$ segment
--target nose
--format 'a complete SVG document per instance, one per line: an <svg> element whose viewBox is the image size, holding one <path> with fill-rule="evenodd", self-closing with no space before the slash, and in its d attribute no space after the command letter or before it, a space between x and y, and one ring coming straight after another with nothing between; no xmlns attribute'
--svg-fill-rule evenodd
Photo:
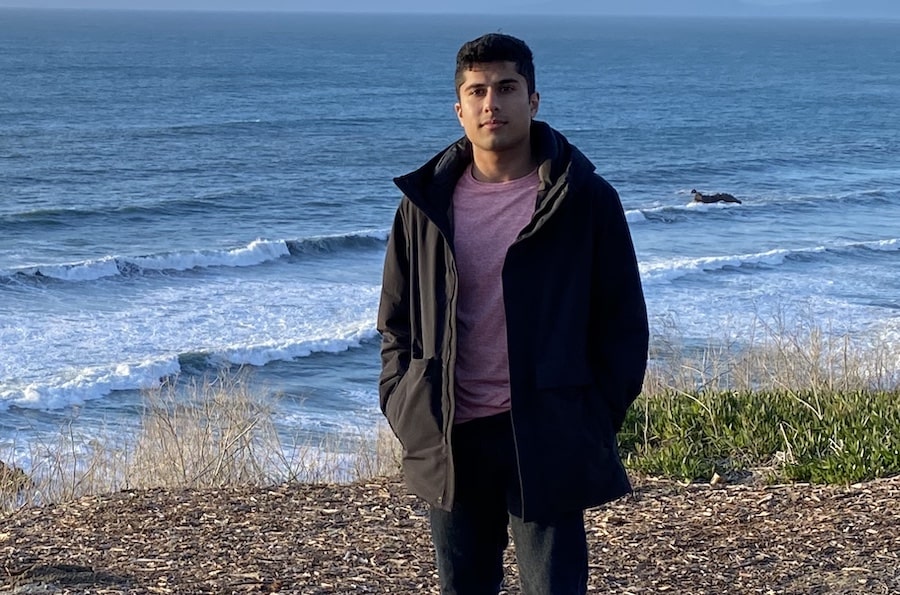
<svg viewBox="0 0 900 595"><path fill-rule="evenodd" d="M484 111L490 113L497 111L499 107L497 100L498 95L493 88L488 88L485 92L483 107Z"/></svg>

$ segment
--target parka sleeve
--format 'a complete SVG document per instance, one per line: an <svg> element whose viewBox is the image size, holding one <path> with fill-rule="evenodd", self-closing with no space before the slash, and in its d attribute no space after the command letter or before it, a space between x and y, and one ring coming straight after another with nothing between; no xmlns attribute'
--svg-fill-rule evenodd
<svg viewBox="0 0 900 595"><path fill-rule="evenodd" d="M410 338L411 334L409 303L409 262L402 206L396 212L392 229L389 235L385 257L380 302L377 321L377 328L382 337L381 350L381 371L379 381L379 399L382 412L386 412L387 402L409 365L411 346Z"/></svg>
<svg viewBox="0 0 900 595"><path fill-rule="evenodd" d="M621 202L615 190L605 183L595 214L595 246L592 288L595 310L592 314L591 336L594 367L609 404L614 430L618 432L621 428L627 409L641 392L648 358L649 328L645 301L634 247Z"/></svg>

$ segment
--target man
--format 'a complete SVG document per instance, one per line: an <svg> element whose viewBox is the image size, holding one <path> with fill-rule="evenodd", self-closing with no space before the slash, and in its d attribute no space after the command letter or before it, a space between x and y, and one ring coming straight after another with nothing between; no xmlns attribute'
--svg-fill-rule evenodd
<svg viewBox="0 0 900 595"><path fill-rule="evenodd" d="M431 505L430 522L443 594L497 594L503 582L502 555L512 530L523 594L585 593L587 581L587 551L583 510L625 495L631 488L616 447L615 434L641 387L647 359L648 333L646 311L633 247L618 195L581 152L547 124L533 120L539 108L531 50L524 42L508 35L488 34L463 45L457 57L455 110L466 136L437 155L419 170L394 180L404 194L388 241L378 325L383 338L379 404L403 447L403 470L408 487Z"/></svg>

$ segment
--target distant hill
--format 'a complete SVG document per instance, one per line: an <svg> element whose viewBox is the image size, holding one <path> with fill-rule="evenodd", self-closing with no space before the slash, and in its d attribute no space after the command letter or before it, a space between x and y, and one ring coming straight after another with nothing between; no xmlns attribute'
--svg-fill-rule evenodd
<svg viewBox="0 0 900 595"><path fill-rule="evenodd" d="M817 2L788 2L773 0L744 0L743 4L755 10L760 10L774 16L786 16L856 17L865 18L879 17L896 19L900 18L900 3L895 0L824 0Z"/></svg>
<svg viewBox="0 0 900 595"><path fill-rule="evenodd" d="M565 13L634 15L695 16L770 16L785 17L790 16L864 18L883 18L900 19L900 0L684 0L571 0L565 3ZM554 13L564 14L559 8L562 3L558 0L527 0L517 4L521 12Z"/></svg>
<svg viewBox="0 0 900 595"><path fill-rule="evenodd" d="M882 17L896 19L900 18L900 3L895 0L828 0L823 2L807 5L797 5L790 7L802 14L828 16L857 17Z"/></svg>
<svg viewBox="0 0 900 595"><path fill-rule="evenodd" d="M302 11L397 13L519 14L573 14L662 16L807 17L878 18L900 19L900 0L495 0L487 6L482 0L457 0L451 3L425 2L418 0L273 0L0 0L0 7L9 6L39 8L136 8L216 10Z"/></svg>

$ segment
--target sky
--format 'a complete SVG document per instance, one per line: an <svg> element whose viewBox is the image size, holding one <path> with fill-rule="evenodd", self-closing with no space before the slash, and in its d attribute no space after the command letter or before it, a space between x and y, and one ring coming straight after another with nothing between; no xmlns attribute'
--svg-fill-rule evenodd
<svg viewBox="0 0 900 595"><path fill-rule="evenodd" d="M422 0L0 0L0 7L57 8L97 8L236 11L412 12L441 13L503 14L509 12L521 14L574 14L701 16L787 16L880 18L900 19L900 0L497 0L487 3L483 0L455 0L451 2Z"/></svg>

